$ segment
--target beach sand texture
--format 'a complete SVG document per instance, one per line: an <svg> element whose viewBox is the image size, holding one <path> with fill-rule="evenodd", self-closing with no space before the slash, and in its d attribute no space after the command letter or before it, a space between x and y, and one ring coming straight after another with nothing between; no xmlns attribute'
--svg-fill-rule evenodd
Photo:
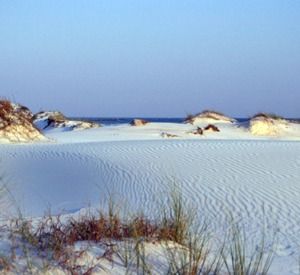
<svg viewBox="0 0 300 275"><path fill-rule="evenodd" d="M149 217L155 215L174 183L179 186L185 200L196 208L199 221L207 220L214 230L221 233L231 215L244 226L249 238L257 239L257 231L264 222L266 227L278 232L279 244L276 251L278 257L276 267L279 271L282 262L289 264L284 266L295 269L291 262L297 263L298 243L300 243L300 142L283 140L247 138L238 140L201 138L183 139L163 139L159 135L161 125L153 125L147 130L139 130L125 126L106 127L78 132L51 131L46 135L52 139L52 142L23 145L0 145L1 167L6 185L13 200L10 210L5 211L4 219L14 212L17 205L26 216L36 217L40 216L50 209L53 214L63 213L72 215L89 206L98 207L106 204L105 198L114 195L119 205L131 212L143 210ZM169 131L173 129L175 133L179 133L178 127L167 125ZM116 141L107 141L114 136ZM122 129L128 129L122 135ZM144 140L140 138L144 131Z"/></svg>

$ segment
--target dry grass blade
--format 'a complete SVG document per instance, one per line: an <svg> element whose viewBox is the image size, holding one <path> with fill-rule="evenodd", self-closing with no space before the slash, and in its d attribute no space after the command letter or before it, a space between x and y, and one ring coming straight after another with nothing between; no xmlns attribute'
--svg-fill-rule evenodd
<svg viewBox="0 0 300 275"><path fill-rule="evenodd" d="M271 264L273 260L273 251L270 249L266 250L265 235L265 231L261 232L262 235L260 243L253 251L250 250L246 240L247 240L244 230L237 225L233 225L231 231L231 235L227 245L229 246L228 254L224 253L223 256L224 263L227 270L228 274L235 275L255 275L257 274L264 275L268 274Z"/></svg>

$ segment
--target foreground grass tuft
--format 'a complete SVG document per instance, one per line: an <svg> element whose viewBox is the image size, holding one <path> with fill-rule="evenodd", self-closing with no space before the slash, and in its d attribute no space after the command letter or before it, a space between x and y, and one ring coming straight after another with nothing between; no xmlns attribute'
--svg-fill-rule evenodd
<svg viewBox="0 0 300 275"><path fill-rule="evenodd" d="M19 236L24 244L23 250L28 260L28 270L34 270L34 265L31 260L29 251L33 249L46 261L44 265L47 269L53 262L61 268L73 274L90 274L95 270L100 270L108 272L104 267L98 264L83 268L76 262L87 252L83 250L75 252L73 248L80 242L86 242L100 245L105 248L104 253L99 258L113 264L117 258L129 274L150 274L160 272L164 274L185 274L189 275L204 274L219 274L246 275L267 274L273 259L273 253L267 251L263 232L261 241L254 250L249 249L249 245L243 229L232 223L232 228L222 241L216 241L210 228L205 222L197 226L195 223L196 211L186 205L180 192L173 190L168 200L167 207L163 209L159 219L152 220L143 215L136 215L130 218L120 216L112 201L109 202L107 214L100 212L96 215L87 214L77 219L73 218L64 221L60 216L48 216L35 223L21 218L15 221L12 230L14 236ZM164 269L153 271L155 267L149 258L147 251L147 244L153 244L164 249L163 255ZM0 262L3 269L12 268L8 260L4 257Z"/></svg>
<svg viewBox="0 0 300 275"><path fill-rule="evenodd" d="M231 229L230 237L227 246L228 252L223 254L223 258L226 269L229 275L240 275L257 274L264 275L268 274L273 258L273 252L271 248L267 252L265 240L265 233L262 231L260 243L255 246L250 256L248 251L249 249L249 243L247 243L247 239L245 233L239 226L234 224Z"/></svg>

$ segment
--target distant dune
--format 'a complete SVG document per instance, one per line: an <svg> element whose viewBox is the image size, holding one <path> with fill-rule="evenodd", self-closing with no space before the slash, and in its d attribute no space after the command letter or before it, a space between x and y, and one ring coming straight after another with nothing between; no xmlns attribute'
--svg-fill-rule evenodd
<svg viewBox="0 0 300 275"><path fill-rule="evenodd" d="M275 115L263 113L260 113L256 115L250 120L250 131L253 135L260 136L282 136L286 134L287 136L287 130L291 127L291 123L285 119L277 116Z"/></svg>
<svg viewBox="0 0 300 275"><path fill-rule="evenodd" d="M223 114L222 113L210 110L206 110L202 112L195 115L189 115L184 122L193 124L206 123L231 123L235 122L235 119L228 117Z"/></svg>
<svg viewBox="0 0 300 275"><path fill-rule="evenodd" d="M47 130L55 128L61 128L61 129L69 131L74 130L82 130L101 127L100 126L100 125L96 123L87 121L77 120L71 120L64 116L61 112L55 111L49 111L45 112L43 111L36 114L32 117L33 122L36 126L37 127L42 130Z"/></svg>
<svg viewBox="0 0 300 275"><path fill-rule="evenodd" d="M0 142L13 143L35 142L46 141L46 135L52 142L56 140L55 133L81 130L85 130L79 136L75 134L71 136L66 134L61 140L65 139L71 142L81 141L83 137L87 141L126 140L163 139L177 138L175 139L197 139L201 138L212 139L256 139L277 138L283 140L300 140L300 124L292 122L274 115L263 113L258 114L252 117L249 122L240 124L236 120L216 111L207 110L197 114L188 116L183 123L150 123L142 119L135 119L131 121L130 126L144 126L142 127L131 127L126 124L99 128L100 124L91 121L69 119L59 111L44 111L34 114L27 108L21 105L2 100L0 103Z"/></svg>
<svg viewBox="0 0 300 275"><path fill-rule="evenodd" d="M6 100L0 100L0 141L5 142L17 143L24 142L41 141L45 140L43 135L33 124L31 119L32 115L31 111L27 107L17 104L11 102Z"/></svg>

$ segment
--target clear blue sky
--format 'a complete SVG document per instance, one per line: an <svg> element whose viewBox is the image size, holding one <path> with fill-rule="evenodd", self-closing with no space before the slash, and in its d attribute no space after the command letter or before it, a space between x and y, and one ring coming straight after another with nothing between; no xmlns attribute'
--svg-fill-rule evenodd
<svg viewBox="0 0 300 275"><path fill-rule="evenodd" d="M234 116L247 116L259 111L270 111L291 117L300 117L300 0L294 0L184 0L180 1L174 0L62 0L0 0L0 95L13 99L28 106L35 111L42 109L60 109L68 115L105 116L179 116L200 111L204 108L213 108Z"/></svg>

